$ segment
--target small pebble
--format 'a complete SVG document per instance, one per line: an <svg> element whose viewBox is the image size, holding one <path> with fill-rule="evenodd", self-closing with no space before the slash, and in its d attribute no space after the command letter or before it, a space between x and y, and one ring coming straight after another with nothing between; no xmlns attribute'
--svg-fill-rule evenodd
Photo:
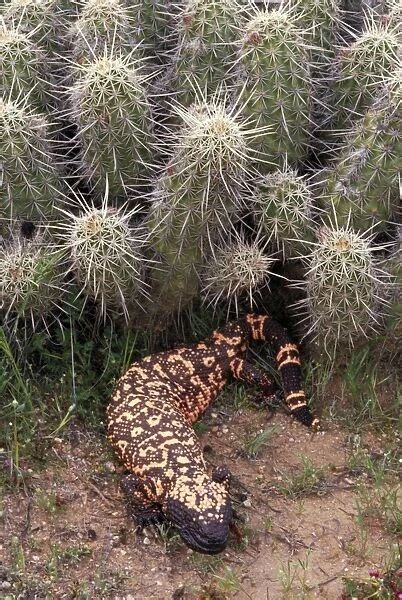
<svg viewBox="0 0 402 600"><path fill-rule="evenodd" d="M11 587L11 583L7 581L2 581L0 585L0 589L5 590L9 590Z"/></svg>
<svg viewBox="0 0 402 600"><path fill-rule="evenodd" d="M251 505L251 500L247 498L243 503L244 506L248 508L251 508L252 504Z"/></svg>
<svg viewBox="0 0 402 600"><path fill-rule="evenodd" d="M116 471L116 467L115 466L112 462L109 461L105 463L104 466L105 471L106 471L110 473L114 473Z"/></svg>
<svg viewBox="0 0 402 600"><path fill-rule="evenodd" d="M143 542L144 545L150 545L150 543L151 543L149 538L148 537L144 537Z"/></svg>

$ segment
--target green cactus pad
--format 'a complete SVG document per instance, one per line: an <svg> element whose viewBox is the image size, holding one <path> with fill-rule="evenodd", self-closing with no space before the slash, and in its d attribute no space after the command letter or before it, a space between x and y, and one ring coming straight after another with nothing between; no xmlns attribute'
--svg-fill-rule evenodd
<svg viewBox="0 0 402 600"><path fill-rule="evenodd" d="M270 171L277 167L303 160L306 156L309 137L311 108L312 104L308 44L308 38L302 29L297 28L297 19L289 12L281 8L270 11L257 11L248 22L238 58L239 72L238 90L241 91L244 104L244 115L258 127L270 127L273 135L260 137L254 144L265 164L259 165L260 170Z"/></svg>
<svg viewBox="0 0 402 600"><path fill-rule="evenodd" d="M26 98L41 111L50 107L51 97L49 91L50 72L46 72L46 61L45 56L41 49L31 41L29 34L22 33L16 28L6 26L3 21L0 25L0 91L3 96L15 99Z"/></svg>
<svg viewBox="0 0 402 600"><path fill-rule="evenodd" d="M197 101L200 92L208 97L215 93L218 87L224 84L230 85L234 77L234 73L232 67L236 57L236 43L240 35L242 19L242 13L241 8L235 0L189 0L182 11L179 35L178 51L173 61L173 81L178 92L177 97L181 105L188 106Z"/></svg>
<svg viewBox="0 0 402 600"><path fill-rule="evenodd" d="M387 302L389 277L380 267L369 237L365 234L357 234L349 228L333 225L322 229L317 233L318 241L309 256L305 287L307 297L300 304L307 309L310 333L321 342L328 352L333 353L338 345L346 347L351 346L355 341L367 338L380 327Z"/></svg>
<svg viewBox="0 0 402 600"><path fill-rule="evenodd" d="M0 217L35 220L52 217L55 204L62 202L63 198L63 189L56 166L57 159L52 148L52 141L48 139L48 123L44 116L28 108L24 104L0 100L0 162L2 166L2 184L0 188Z"/></svg>
<svg viewBox="0 0 402 600"><path fill-rule="evenodd" d="M115 53L110 57L105 51L104 55L81 67L79 76L69 91L71 116L78 128L77 138L80 144L82 168L86 177L96 190L103 195L107 180L111 196L122 197L134 186L145 181L149 171L149 164L151 160L151 148L152 116L144 85L144 78L138 70L138 62L130 55Z"/></svg>
<svg viewBox="0 0 402 600"><path fill-rule="evenodd" d="M271 273L270 269L275 262L273 258L267 255L260 247L258 242L246 242L241 239L231 242L225 241L224 245L216 250L208 260L202 273L202 289L201 294L205 303L215 308L220 304L226 305L228 310L233 308L238 315L240 303L244 301L248 310L253 310L255 303L255 298L269 282Z"/></svg>
<svg viewBox="0 0 402 600"><path fill-rule="evenodd" d="M371 108L366 114L351 130L346 137L343 149L328 171L323 193L324 207L328 208L331 204L335 207L338 223L343 225L349 221L355 230L364 230L375 224L383 228L395 217L399 202L402 147L402 111L401 107L402 91L402 71L398 70L388 81Z"/></svg>
<svg viewBox="0 0 402 600"><path fill-rule="evenodd" d="M276 171L261 178L256 182L255 193L253 197L253 213L257 229L265 239L269 240L274 248L281 250L284 256L294 256L304 251L306 247L304 242L312 240L312 225L310 217L313 201L313 194L305 179L292 170Z"/></svg>
<svg viewBox="0 0 402 600"><path fill-rule="evenodd" d="M65 255L53 245L45 242L37 236L33 241L22 241L17 238L0 248L0 307L5 323L20 318L34 324L57 312L65 299L68 289L64 281L65 271Z"/></svg>

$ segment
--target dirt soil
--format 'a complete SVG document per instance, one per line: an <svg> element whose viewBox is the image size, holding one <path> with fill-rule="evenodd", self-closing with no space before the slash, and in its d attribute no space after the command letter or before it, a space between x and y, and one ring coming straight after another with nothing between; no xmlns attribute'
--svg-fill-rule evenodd
<svg viewBox="0 0 402 600"><path fill-rule="evenodd" d="M228 598L262 600L313 598L337 600L341 596L342 576L356 574L367 575L368 568L386 554L388 543L374 524L370 534L370 561L361 557L359 551L361 536L356 520L356 482L346 464L350 451L349 434L330 423L325 423L325 431L314 434L285 415L277 413L269 422L265 412L246 408L227 415L224 409L212 409L203 421L209 428L201 436L206 457L211 465L226 463L234 475L232 489L237 518L227 551L216 557L206 557L186 549L172 529L158 533L154 527L138 533L127 513L119 487L121 469L102 437L87 433L84 428L73 425L59 438L54 439L42 471L34 464L23 463L24 479L18 490L8 490L2 500L3 525L0 542L0 597L37 599L109 598L130 600L157 599L192 600ZM319 492L300 498L290 498L278 489L301 462L303 456L309 457L315 465L324 469L325 477ZM272 435L255 460L243 455L241 450L248 435L273 427ZM381 438L365 440L372 450L382 452Z"/></svg>

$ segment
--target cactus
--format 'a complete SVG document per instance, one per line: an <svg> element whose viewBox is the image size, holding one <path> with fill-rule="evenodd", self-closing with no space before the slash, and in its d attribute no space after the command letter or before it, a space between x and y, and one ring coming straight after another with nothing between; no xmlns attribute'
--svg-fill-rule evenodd
<svg viewBox="0 0 402 600"><path fill-rule="evenodd" d="M60 40L67 25L66 12L61 8L59 0L9 0L4 3L2 15L6 23L10 26L18 24L18 30L20 34L28 35L31 42L43 48L50 56L55 51L60 50L61 46Z"/></svg>
<svg viewBox="0 0 402 600"><path fill-rule="evenodd" d="M49 90L50 73L46 71L46 61L44 53L30 39L31 35L20 32L17 28L7 26L4 22L0 23L0 62L1 66L0 75L0 91L3 97L7 96L14 99L29 97L30 102L40 110L47 109L51 104L51 98Z"/></svg>
<svg viewBox="0 0 402 600"><path fill-rule="evenodd" d="M260 170L269 171L276 167L282 167L287 161L291 164L305 159L309 137L311 107L312 103L308 46L308 38L304 32L297 27L297 21L291 12L281 9L256 11L247 24L238 58L239 68L239 85L245 105L243 114L258 127L272 127L272 136L263 136L256 140L254 146L263 161L260 166Z"/></svg>
<svg viewBox="0 0 402 600"><path fill-rule="evenodd" d="M307 310L307 319L310 325L309 334L320 341L328 353L334 352L338 345L345 347L353 346L356 341L369 337L372 332L377 330L381 323L387 303L389 276L380 268L379 259L375 259L375 250L367 233L355 233L348 225L341 227L335 223L328 227L323 227L317 234L318 240L308 258L308 268L305 281L306 297L298 304Z"/></svg>
<svg viewBox="0 0 402 600"><path fill-rule="evenodd" d="M229 84L233 78L233 70L231 71L235 58L236 49L235 44L239 36L241 20L241 9L235 0L188 0L181 16L181 24L177 54L173 60L173 75L172 80L177 91L177 100L184 106L188 106L197 101L199 90L207 98L216 92L217 88L224 83Z"/></svg>
<svg viewBox="0 0 402 600"><path fill-rule="evenodd" d="M107 179L111 196L124 197L127 191L146 180L149 169L151 146L152 118L150 106L144 86L145 78L140 72L140 63L131 55L109 52L106 48L104 55L79 68L79 76L73 86L69 89L70 115L77 127L77 138L80 144L81 160L81 168L94 189L103 194Z"/></svg>
<svg viewBox="0 0 402 600"><path fill-rule="evenodd" d="M34 220L52 217L54 205L62 201L63 197L63 188L55 165L57 161L52 148L52 143L48 138L48 123L44 116L27 107L27 103L0 100L0 154L1 174L0 199L0 217L15 218Z"/></svg>
<svg viewBox="0 0 402 600"><path fill-rule="evenodd" d="M400 44L395 27L385 21L377 22L373 17L365 16L365 30L350 47L345 47L340 50L334 67L335 73L330 95L329 102L333 113L330 118L330 128L335 134L335 141L337 132L346 131L371 105L378 89L392 72L399 64L398 52Z"/></svg>
<svg viewBox="0 0 402 600"><path fill-rule="evenodd" d="M153 56L158 59L167 51L171 50L174 46L176 42L177 36L175 32L174 22L180 10L180 2L177 0L137 0L135 4L130 8L131 13L136 19L138 34L138 38L146 54Z"/></svg>
<svg viewBox="0 0 402 600"><path fill-rule="evenodd" d="M108 193L106 187L106 194L99 209L77 198L78 214L63 210L65 222L62 227L55 227L62 242L61 247L68 252L72 270L83 295L91 298L99 304L102 317L112 314L122 314L128 318L128 305L137 301L138 296L145 293L142 275L143 267L142 249L144 242L143 235L138 228L134 228L129 224L139 209L127 210L124 206L118 209L108 206Z"/></svg>
<svg viewBox="0 0 402 600"><path fill-rule="evenodd" d="M36 236L31 242L17 238L12 238L7 244L0 248L0 310L3 314L4 324L14 323L20 319L31 324L35 327L38 321L43 321L54 313L58 312L60 306L67 299L68 287L64 281L65 271L65 254L53 244L44 240L44 236Z"/></svg>
<svg viewBox="0 0 402 600"><path fill-rule="evenodd" d="M400 68L387 82L371 108L361 120L351 130L346 137L344 148L326 175L323 195L325 206L335 205L338 223L342 225L349 221L355 230L364 230L376 223L385 227L387 221L391 220L396 213L399 200L400 170L402 151L402 133L401 129L402 117L401 105L402 95L402 71Z"/></svg>
<svg viewBox="0 0 402 600"><path fill-rule="evenodd" d="M315 78L325 74L326 68L334 56L334 48L338 38L341 21L341 15L340 0L290 0L290 9L296 14L298 27L305 29L306 35L311 47L311 58L313 65L312 71Z"/></svg>
<svg viewBox="0 0 402 600"><path fill-rule="evenodd" d="M201 294L205 303L215 308L221 303L226 304L228 308L228 314L233 305L237 316L239 312L239 305L243 298L246 297L247 310L253 310L255 303L255 296L259 294L262 288L267 285L271 274L270 270L275 260L265 254L258 241L246 242L241 238L233 242L226 242L222 247L218 248L210 258L202 273L202 289Z"/></svg>
<svg viewBox="0 0 402 600"><path fill-rule="evenodd" d="M248 160L250 139L256 134L236 117L236 107L230 113L223 102L216 101L192 106L189 110L177 109L184 122L176 144L176 150L154 192L154 200L148 220L148 229L150 233L150 242L161 261L160 270L154 272L154 297L160 299L156 307L168 309L172 313L190 302L198 290L198 269L206 253L210 250L218 231L230 228L241 205L241 188L244 182Z"/></svg>
<svg viewBox="0 0 402 600"><path fill-rule="evenodd" d="M135 24L135 19L131 14L129 7L124 4L119 0L86 0L78 17L70 27L69 33L70 43L74 60L82 65L85 60L89 62L95 58L103 55L106 48L111 48L115 51L125 51L129 53L132 49L137 35Z"/></svg>
<svg viewBox="0 0 402 600"><path fill-rule="evenodd" d="M304 177L299 176L294 170L286 169L268 174L260 178L256 183L252 209L257 229L276 249L281 251L284 258L288 256L294 256L305 250L305 242L312 239L310 217L313 199L312 191L306 182Z"/></svg>

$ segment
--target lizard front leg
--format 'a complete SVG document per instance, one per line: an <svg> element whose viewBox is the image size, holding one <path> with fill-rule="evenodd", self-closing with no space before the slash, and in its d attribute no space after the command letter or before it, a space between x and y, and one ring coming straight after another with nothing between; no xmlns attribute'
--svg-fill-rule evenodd
<svg viewBox="0 0 402 600"><path fill-rule="evenodd" d="M141 478L133 474L129 474L123 478L120 485L124 494L125 494L130 515L135 518L138 525L141 529L149 524L163 522L164 518L160 504L157 501L155 487L150 479Z"/></svg>
<svg viewBox="0 0 402 600"><path fill-rule="evenodd" d="M230 370L235 379L237 379L258 387L269 396L274 394L277 389L275 382L265 373L251 363L244 359L236 358L230 363Z"/></svg>

